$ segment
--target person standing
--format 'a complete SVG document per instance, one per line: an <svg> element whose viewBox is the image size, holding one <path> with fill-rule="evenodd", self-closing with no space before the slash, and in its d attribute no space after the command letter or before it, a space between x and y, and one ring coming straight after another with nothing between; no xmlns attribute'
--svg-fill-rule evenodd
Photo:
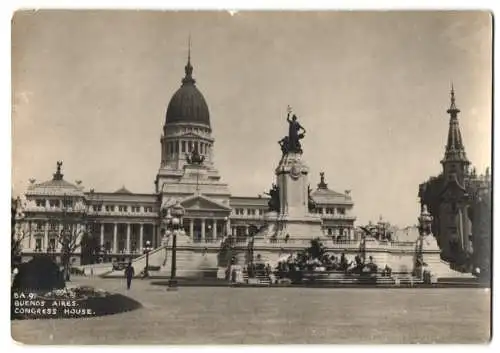
<svg viewBox="0 0 500 353"><path fill-rule="evenodd" d="M134 268L131 263L132 262L129 262L125 270L125 275L127 282L127 290L129 290L131 285L132 278L133 278L135 273Z"/></svg>

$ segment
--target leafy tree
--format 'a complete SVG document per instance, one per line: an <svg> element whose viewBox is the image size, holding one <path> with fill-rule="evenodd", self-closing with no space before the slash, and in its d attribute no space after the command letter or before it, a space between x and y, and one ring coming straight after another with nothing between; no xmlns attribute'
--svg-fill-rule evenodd
<svg viewBox="0 0 500 353"><path fill-rule="evenodd" d="M15 265L21 261L22 242L27 236L29 234L22 229L18 227L17 217L19 216L18 211L21 205L21 201L18 197L17 199L11 198L11 266Z"/></svg>
<svg viewBox="0 0 500 353"><path fill-rule="evenodd" d="M60 246L61 265L63 266L65 279L70 280L71 264L71 260L78 246L84 251L86 251L81 247L83 239L83 245L85 246L85 238L91 236L91 224L88 218L88 209L89 205L73 209L66 205L72 204L72 200L66 195L63 196L63 206L59 212L49 219L50 223L61 225L60 230L56 233L58 242Z"/></svg>

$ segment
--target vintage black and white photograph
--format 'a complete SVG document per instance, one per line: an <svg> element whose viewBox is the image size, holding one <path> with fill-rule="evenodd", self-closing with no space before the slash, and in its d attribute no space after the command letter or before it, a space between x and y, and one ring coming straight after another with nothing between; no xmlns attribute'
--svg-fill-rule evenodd
<svg viewBox="0 0 500 353"><path fill-rule="evenodd" d="M437 343L488 343L491 338L492 219L493 19L489 11L171 11L149 10L25 10L16 11L12 18L12 62L11 334L14 341L30 345L398 344Z"/></svg>

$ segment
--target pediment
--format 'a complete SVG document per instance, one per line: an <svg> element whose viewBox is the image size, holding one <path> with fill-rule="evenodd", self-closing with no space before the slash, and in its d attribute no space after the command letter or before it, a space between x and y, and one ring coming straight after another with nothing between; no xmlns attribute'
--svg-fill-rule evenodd
<svg viewBox="0 0 500 353"><path fill-rule="evenodd" d="M217 201L211 199L207 197L199 195L201 196L197 196L191 197L182 201L181 204L186 210L201 211L199 210L216 211L226 211L226 212L231 210L231 208Z"/></svg>

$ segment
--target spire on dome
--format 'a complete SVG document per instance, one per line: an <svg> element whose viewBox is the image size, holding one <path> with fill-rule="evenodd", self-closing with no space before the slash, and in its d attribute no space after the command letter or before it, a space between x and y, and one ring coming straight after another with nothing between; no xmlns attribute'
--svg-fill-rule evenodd
<svg viewBox="0 0 500 353"><path fill-rule="evenodd" d="M191 37L189 34L188 41L188 59L187 63L185 67L185 76L182 81L183 85L188 84L195 84L196 81L194 80L192 76L193 68L190 61L191 54L190 56L191 46Z"/></svg>

